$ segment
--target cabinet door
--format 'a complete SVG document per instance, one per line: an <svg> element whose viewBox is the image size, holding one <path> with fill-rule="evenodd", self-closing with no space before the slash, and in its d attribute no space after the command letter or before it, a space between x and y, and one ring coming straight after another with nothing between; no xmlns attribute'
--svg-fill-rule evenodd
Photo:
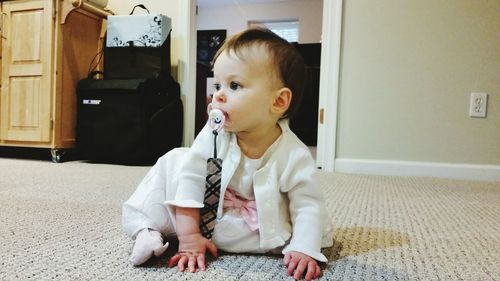
<svg viewBox="0 0 500 281"><path fill-rule="evenodd" d="M20 1L2 1L2 8L4 16L2 56L2 89L0 103L0 140L9 141L48 142L51 138L51 105L52 101L51 76L52 71L51 58L51 53L53 38L53 0L22 0Z"/></svg>

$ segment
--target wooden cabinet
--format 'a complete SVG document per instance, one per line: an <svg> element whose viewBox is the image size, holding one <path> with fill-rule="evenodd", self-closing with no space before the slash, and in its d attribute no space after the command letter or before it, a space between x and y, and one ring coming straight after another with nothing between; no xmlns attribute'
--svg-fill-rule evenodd
<svg viewBox="0 0 500 281"><path fill-rule="evenodd" d="M75 84L87 75L90 63L99 50L103 17L81 9L73 9L73 1L59 0L18 0L1 2L1 77L0 114L0 146L36 147L51 149L54 161L60 162L60 151L75 146L76 101Z"/></svg>

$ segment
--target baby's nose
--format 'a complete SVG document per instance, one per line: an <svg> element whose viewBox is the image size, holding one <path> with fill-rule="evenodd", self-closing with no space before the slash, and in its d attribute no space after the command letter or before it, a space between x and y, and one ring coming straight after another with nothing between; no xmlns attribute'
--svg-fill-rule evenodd
<svg viewBox="0 0 500 281"><path fill-rule="evenodd" d="M221 90L215 92L213 98L216 102L221 103L225 102L226 101L226 97L225 93Z"/></svg>

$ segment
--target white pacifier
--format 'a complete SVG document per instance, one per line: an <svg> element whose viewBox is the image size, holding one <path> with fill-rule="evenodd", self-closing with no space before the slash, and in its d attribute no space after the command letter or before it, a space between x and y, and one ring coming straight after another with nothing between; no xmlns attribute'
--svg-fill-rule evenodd
<svg viewBox="0 0 500 281"><path fill-rule="evenodd" d="M225 120L225 116L223 111L219 109L216 109L212 108L212 104L209 104L207 109L208 111L208 119L209 125L213 130L212 132L214 136L214 150L213 159L217 159L217 141L216 141L219 131L222 130Z"/></svg>
<svg viewBox="0 0 500 281"><path fill-rule="evenodd" d="M208 116L209 122L210 127L215 131L219 132L222 128L224 124L225 120L225 116L222 110L218 109L211 109L211 106L209 106L209 112Z"/></svg>

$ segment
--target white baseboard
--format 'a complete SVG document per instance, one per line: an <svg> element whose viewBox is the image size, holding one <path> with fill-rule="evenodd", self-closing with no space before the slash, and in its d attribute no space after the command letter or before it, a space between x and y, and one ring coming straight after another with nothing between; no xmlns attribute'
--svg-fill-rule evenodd
<svg viewBox="0 0 500 281"><path fill-rule="evenodd" d="M335 160L335 172L348 173L399 176L419 176L469 180L492 181L500 181L500 165L487 165L465 164L439 163L430 162L404 161L378 160L352 159L344 158L339 158Z"/></svg>

